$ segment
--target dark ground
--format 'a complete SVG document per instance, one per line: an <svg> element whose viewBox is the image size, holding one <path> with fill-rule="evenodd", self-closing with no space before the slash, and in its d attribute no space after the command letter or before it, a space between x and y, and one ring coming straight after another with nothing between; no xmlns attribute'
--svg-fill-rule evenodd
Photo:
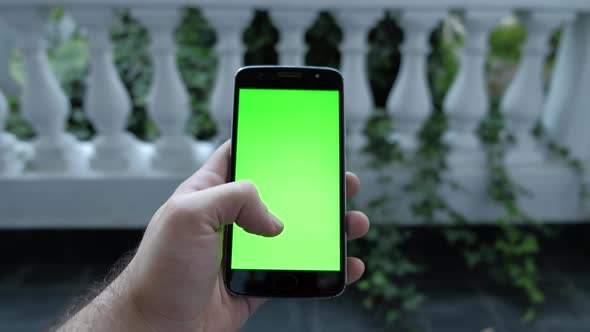
<svg viewBox="0 0 590 332"><path fill-rule="evenodd" d="M437 332L525 332L529 331L550 332L573 332L590 331L590 266L586 256L590 246L585 236L590 233L590 225L578 226L565 226L558 239L546 240L540 266L541 286L545 292L546 300L535 323L531 325L523 324L520 320L523 308L513 291L495 288L464 270L448 249L432 241L421 241L417 250L434 258L431 271L419 283L429 297L419 312L406 318L396 331ZM1 231L0 237L0 331L44 331L61 316L74 300L88 294L88 290L104 279L113 263L123 254L136 246L141 237L141 231ZM242 331L285 331L327 332L388 331L379 325L371 315L360 306L359 294L349 290L344 296L334 300L312 301L278 300L262 308ZM415 237L429 239L429 230L425 228L416 231Z"/></svg>

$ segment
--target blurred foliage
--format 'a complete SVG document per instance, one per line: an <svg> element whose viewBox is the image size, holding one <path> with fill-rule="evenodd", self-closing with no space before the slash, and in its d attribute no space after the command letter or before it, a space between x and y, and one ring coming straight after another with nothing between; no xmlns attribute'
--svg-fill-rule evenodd
<svg viewBox="0 0 590 332"><path fill-rule="evenodd" d="M489 40L490 40L490 48L492 51L492 57L500 59L507 62L516 63L520 60L521 47L525 40L526 36L526 31L523 25L517 22L510 24L500 25L491 32Z"/></svg>
<svg viewBox="0 0 590 332"><path fill-rule="evenodd" d="M381 108L385 107L387 98L399 70L401 58L399 47L403 37L403 33L392 17L390 13L386 13L384 16L370 32L368 37L369 41L368 65L369 77L374 103L377 108Z"/></svg>
<svg viewBox="0 0 590 332"><path fill-rule="evenodd" d="M462 37L457 33L453 31L449 24L443 23L432 32L430 39L431 51L428 57L428 79L435 111L441 111L443 99L450 87L458 71L459 62L457 53L462 45Z"/></svg>
<svg viewBox="0 0 590 332"><path fill-rule="evenodd" d="M273 26L267 11L256 11L253 20L248 28L244 31L244 40L246 47L244 58L245 65L274 65L278 64L278 55L276 48L279 38L278 30Z"/></svg>
<svg viewBox="0 0 590 332"><path fill-rule="evenodd" d="M338 68L340 63L340 54L338 49L339 45L342 40L342 33L335 20L332 15L326 12L321 12L316 20L308 30L305 35L305 39L308 46L308 51L305 57L305 61L306 65L317 66L324 66Z"/></svg>
<svg viewBox="0 0 590 332"><path fill-rule="evenodd" d="M488 162L488 196L504 208L506 215L496 221L497 231L493 239L481 239L461 214L451 208L439 191L443 185L461 191L460 186L446 178L448 148L441 139L447 128L447 121L442 109L443 100L459 69L459 56L463 42L463 33L447 20L432 32L427 67L433 110L420 132L420 148L414 156L407 156L388 138L395 126L384 108L401 64L400 46L405 35L388 11L369 32L368 69L375 108L365 130L369 143L365 150L374 157L372 166L382 174L383 186L391 182L391 170L398 166L411 165L410 180L403 193L412 198L411 211L417 222L432 223L443 213L456 223L454 227L438 227L441 236L454 247L468 268L482 270L495 281L522 291L523 296L532 304L539 304L544 298L537 285L535 256L540 252L538 237L544 234L542 229L516 227L515 222L534 222L518 207L518 199L524 193L510 178L501 161L504 148L513 141L504 135L504 122L498 107L501 97L517 68L526 31L517 21L502 23L491 32L486 67L490 97L490 111L480 124L478 134L486 147ZM366 277L356 285L363 296L363 305L390 323L394 323L407 312L417 310L426 297L416 284L415 277L429 268L406 250L405 245L412 237L412 232L399 226L400 222L388 214L388 223L374 226L366 238L351 245L351 252L363 256L367 264ZM217 62L214 50L216 35L197 9L188 9L175 33L178 67L191 98L191 112L186 130L197 139L208 139L217 131L208 111L208 100L214 82ZM132 108L128 121L128 130L141 139L151 141L158 137L158 130L147 114L147 97L153 77L153 66L149 49L150 38L146 28L123 10L111 30L115 66L132 100ZM83 111L84 79L88 72L89 57L85 32L77 28L69 38L61 39L53 36L48 52L51 67L69 97L72 108L66 129L85 141L96 134ZM304 62L309 65L340 67L339 45L342 41L342 32L329 12L321 12L304 36L308 47ZM275 64L279 61L276 49L280 36L266 11L256 11L250 25L244 32L245 64ZM8 95L11 111L6 128L24 140L33 137L35 133L18 110L18 98ZM367 213L374 219L384 218L383 211L386 206L395 204L396 197L382 196L370 202ZM581 175L583 168L562 148L549 144L550 149ZM552 37L546 77L548 81L560 34L558 30ZM11 72L18 83L23 81L22 58L16 53ZM55 24L64 18L63 10L56 8L51 17ZM535 308L531 307L524 315L525 319L535 318Z"/></svg>
<svg viewBox="0 0 590 332"><path fill-rule="evenodd" d="M175 33L175 37L177 48L177 63L182 78L190 95L191 112L187 125L187 131L197 139L207 139L215 134L215 127L207 109L209 92L212 86L216 67L216 61L213 48L215 41L215 33L208 25L198 10L194 9L188 9ZM128 124L128 129L140 138L149 141L154 140L158 134L156 126L149 118L147 114L147 97L153 77L153 66L149 50L150 39L147 29L125 11L118 22L112 27L111 33L114 45L115 64L122 80L133 100L133 107Z"/></svg>
<svg viewBox="0 0 590 332"><path fill-rule="evenodd" d="M423 266L404 251L404 246L412 235L412 231L394 227L373 227L365 237L362 243L351 243L351 252L362 252L363 259L366 263L367 274L357 285L357 289L366 294L362 302L363 306L385 320L388 325L394 323L406 312L416 311L426 299L426 295L420 292L413 280L414 277L423 271ZM365 247L371 247L370 251ZM372 204L379 204L377 201Z"/></svg>
<svg viewBox="0 0 590 332"><path fill-rule="evenodd" d="M153 140L156 136L156 128L153 122L148 118L147 111L147 98L150 82L153 76L153 69L152 60L149 54L149 47L150 39L147 31L137 20L130 16L128 12L122 12L120 17L111 28L111 37L113 41L114 62L121 79L132 100L132 110L128 120L127 129L140 138L149 141Z"/></svg>

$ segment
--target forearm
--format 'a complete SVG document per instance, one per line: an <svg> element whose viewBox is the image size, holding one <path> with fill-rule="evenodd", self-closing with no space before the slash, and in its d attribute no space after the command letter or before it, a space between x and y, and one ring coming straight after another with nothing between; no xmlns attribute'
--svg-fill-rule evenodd
<svg viewBox="0 0 590 332"><path fill-rule="evenodd" d="M139 312L132 299L130 292L130 282L133 282L129 263L134 256L134 252L129 252L116 262L111 270L106 277L103 285L90 290L88 295L78 303L74 305L60 322L50 330L53 331L152 331Z"/></svg>
<svg viewBox="0 0 590 332"><path fill-rule="evenodd" d="M126 294L127 290L121 278L117 278L96 297L62 325L54 331L114 331L150 331L152 330L138 312L130 297Z"/></svg>

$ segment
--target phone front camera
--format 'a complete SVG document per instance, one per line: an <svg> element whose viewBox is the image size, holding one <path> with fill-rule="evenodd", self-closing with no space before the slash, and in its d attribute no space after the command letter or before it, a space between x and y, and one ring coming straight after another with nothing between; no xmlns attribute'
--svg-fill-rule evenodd
<svg viewBox="0 0 590 332"><path fill-rule="evenodd" d="M317 80L320 76L320 74L318 73L317 74L316 72L315 77Z"/></svg>

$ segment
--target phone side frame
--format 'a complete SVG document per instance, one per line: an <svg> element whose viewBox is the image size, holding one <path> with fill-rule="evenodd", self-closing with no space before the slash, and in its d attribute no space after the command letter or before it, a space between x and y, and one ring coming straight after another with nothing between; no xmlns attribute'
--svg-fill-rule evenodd
<svg viewBox="0 0 590 332"><path fill-rule="evenodd" d="M239 84L239 75L245 71L256 70L284 71L287 70L305 70L328 71L337 73L340 82L338 87L339 95L339 139L340 159L339 163L340 181L340 219L339 223L340 251L340 262L341 270L338 272L343 280L341 288L336 292L327 296L323 295L319 296L271 296L271 297L286 298L298 297L311 298L333 298L342 294L345 290L348 282L347 273L347 232L346 213L347 209L346 186L346 120L344 106L344 90L341 73L333 68L319 67L267 66L249 66L240 68L236 74L233 87L234 93L231 123L231 135L230 139L231 143L227 181L235 181L236 151L237 147L234 138L237 138L237 126L239 94L239 89L243 87ZM222 273L224 286L231 295L244 296L245 294L234 292L228 283L227 276L231 271L231 262L232 224L224 226L221 231L222 245ZM246 295L249 297L269 297L268 295Z"/></svg>

